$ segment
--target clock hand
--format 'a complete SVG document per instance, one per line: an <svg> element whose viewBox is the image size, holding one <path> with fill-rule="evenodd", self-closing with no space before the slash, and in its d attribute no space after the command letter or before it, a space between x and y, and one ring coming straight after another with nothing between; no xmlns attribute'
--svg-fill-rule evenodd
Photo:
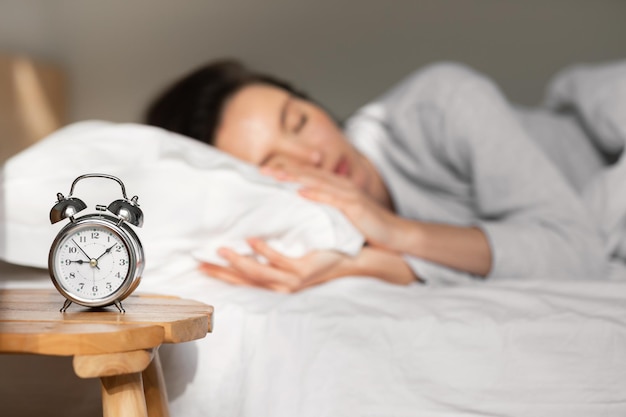
<svg viewBox="0 0 626 417"><path fill-rule="evenodd" d="M71 239L72 241L76 246L88 259L91 259L87 253L82 249L82 247L77 244L74 239Z"/></svg>
<svg viewBox="0 0 626 417"><path fill-rule="evenodd" d="M100 269L98 265L97 264L97 260L90 258L88 254L76 243L74 239L71 239L72 241L80 250L89 260L90 265L93 267Z"/></svg>
<svg viewBox="0 0 626 417"><path fill-rule="evenodd" d="M106 254L110 253L110 251L118 244L116 243L110 247L106 249L104 253L102 253L98 258L97 256L96 261L98 260Z"/></svg>

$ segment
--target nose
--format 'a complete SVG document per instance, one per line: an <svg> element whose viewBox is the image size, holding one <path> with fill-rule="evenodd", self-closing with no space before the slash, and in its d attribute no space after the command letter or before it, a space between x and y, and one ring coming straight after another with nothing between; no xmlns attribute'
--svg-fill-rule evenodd
<svg viewBox="0 0 626 417"><path fill-rule="evenodd" d="M322 159L322 154L319 150L314 150L309 156L310 159L313 165L317 167L321 167L323 158Z"/></svg>

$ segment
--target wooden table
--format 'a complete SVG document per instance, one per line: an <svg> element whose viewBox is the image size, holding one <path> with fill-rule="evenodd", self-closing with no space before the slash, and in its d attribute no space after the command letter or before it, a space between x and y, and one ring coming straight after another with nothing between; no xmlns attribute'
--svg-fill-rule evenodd
<svg viewBox="0 0 626 417"><path fill-rule="evenodd" d="M146 295L132 295L124 300L125 314L120 313L113 307L94 311L74 304L64 313L58 312L64 300L55 290L0 290L0 353L24 353L42 355L72 356L74 372L81 378L101 378L103 413L105 417L132 416L169 416L167 398L158 352L159 346L164 343L180 343L202 338L212 330L213 307L197 302L174 297Z"/></svg>

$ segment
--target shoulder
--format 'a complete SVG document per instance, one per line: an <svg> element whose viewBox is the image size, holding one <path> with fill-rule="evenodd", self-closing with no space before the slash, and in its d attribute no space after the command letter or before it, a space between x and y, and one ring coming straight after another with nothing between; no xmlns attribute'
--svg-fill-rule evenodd
<svg viewBox="0 0 626 417"><path fill-rule="evenodd" d="M492 80L477 70L464 64L453 62L437 62L418 69L414 71L392 87L377 100L386 107L391 107L397 111L399 107L421 104L426 104L437 107L445 107L451 104L451 100L460 101L473 100L482 95L488 95L499 94L498 89Z"/></svg>

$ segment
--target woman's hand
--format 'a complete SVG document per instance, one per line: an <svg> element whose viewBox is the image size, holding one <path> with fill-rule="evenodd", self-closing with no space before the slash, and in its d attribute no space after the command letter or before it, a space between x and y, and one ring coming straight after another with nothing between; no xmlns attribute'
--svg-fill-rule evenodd
<svg viewBox="0 0 626 417"><path fill-rule="evenodd" d="M354 257L328 250L314 251L299 258L292 258L284 256L270 248L266 243L259 239L249 239L249 243L256 253L265 257L269 263L263 264L250 257L240 255L231 250L223 248L218 251L231 265L227 267L208 263L201 264L200 268L209 275L227 282L238 285L256 286L282 292L290 293L334 279L346 276L371 276L397 285L406 285L419 280L404 261L400 255L385 250L369 247L365 247Z"/></svg>
<svg viewBox="0 0 626 417"><path fill-rule="evenodd" d="M357 187L347 178L312 167L288 164L277 167L265 166L260 171L279 180L300 183L303 187L298 191L300 195L310 200L330 205L340 210L363 235L370 245L400 252L397 240L402 230L402 220L392 212Z"/></svg>
<svg viewBox="0 0 626 417"><path fill-rule="evenodd" d="M344 267L350 258L346 255L335 251L327 250L314 251L298 258L287 257L270 248L268 244L259 239L250 238L248 242L254 251L268 260L267 264L261 263L252 257L240 255L230 249L222 248L218 251L219 255L229 262L230 266L226 267L208 263L201 264L201 270L214 277L234 284L256 286L289 293L336 278L343 276L347 273Z"/></svg>

